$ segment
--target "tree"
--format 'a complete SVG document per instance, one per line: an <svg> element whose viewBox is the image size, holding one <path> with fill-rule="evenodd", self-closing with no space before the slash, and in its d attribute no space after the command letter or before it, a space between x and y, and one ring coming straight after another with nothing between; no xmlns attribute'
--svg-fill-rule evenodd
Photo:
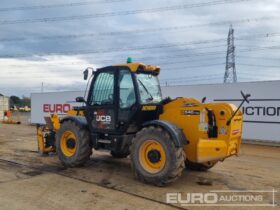
<svg viewBox="0 0 280 210"><path fill-rule="evenodd" d="M31 99L28 97L23 97L21 100L21 106L29 106L30 108L31 104Z"/></svg>
<svg viewBox="0 0 280 210"><path fill-rule="evenodd" d="M17 96L11 96L10 99L10 105L13 106L20 106L21 104L21 99Z"/></svg>

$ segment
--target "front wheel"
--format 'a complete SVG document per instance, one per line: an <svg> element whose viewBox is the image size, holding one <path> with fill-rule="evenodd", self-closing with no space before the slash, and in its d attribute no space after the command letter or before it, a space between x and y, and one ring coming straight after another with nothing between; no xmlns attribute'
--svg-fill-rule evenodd
<svg viewBox="0 0 280 210"><path fill-rule="evenodd" d="M160 186L162 186L174 181L179 177L180 177L185 167L185 154L183 148L179 147L176 147L171 137L168 132L159 127L150 126L145 128L138 132L133 140L131 148L131 159L132 167L134 171L137 178L144 182L149 183Z"/></svg>
<svg viewBox="0 0 280 210"><path fill-rule="evenodd" d="M79 125L72 121L66 121L62 123L60 128L57 133L56 138L56 143L57 153L59 158L63 165L70 167L80 166L84 164L86 161L90 159L90 156L92 152L90 145L89 131L86 128Z"/></svg>

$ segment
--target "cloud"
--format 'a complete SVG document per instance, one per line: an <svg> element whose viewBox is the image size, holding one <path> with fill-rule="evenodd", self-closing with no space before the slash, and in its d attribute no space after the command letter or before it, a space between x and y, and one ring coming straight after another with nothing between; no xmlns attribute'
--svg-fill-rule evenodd
<svg viewBox="0 0 280 210"><path fill-rule="evenodd" d="M0 63L1 67L0 75L1 81L1 90L0 92L9 95L28 95L32 92L40 92L42 84L43 82L44 90L51 91L79 90L85 89L86 82L82 80L82 73L88 66L92 66L96 68L96 66L87 62L87 61L81 58L74 56L47 56L43 57L35 57L29 60L9 59L1 59Z"/></svg>

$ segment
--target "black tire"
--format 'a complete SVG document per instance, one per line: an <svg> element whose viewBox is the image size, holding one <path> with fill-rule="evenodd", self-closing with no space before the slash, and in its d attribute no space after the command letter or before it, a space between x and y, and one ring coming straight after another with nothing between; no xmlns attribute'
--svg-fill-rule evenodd
<svg viewBox="0 0 280 210"><path fill-rule="evenodd" d="M90 159L90 155L92 154L92 149L90 146L90 140L89 133L88 129L79 125L72 121L66 121L61 124L61 126L56 135L56 143L57 153L60 160L64 166L70 167L74 167L83 165L84 163ZM71 132L75 135L76 139L75 147L76 149L73 155L72 156L68 156L64 154L62 149L61 147L61 143L62 137L65 132Z"/></svg>
<svg viewBox="0 0 280 210"><path fill-rule="evenodd" d="M112 150L111 153L112 157L117 158L126 158L130 153L129 149L127 146L125 149L121 150L116 150L118 151Z"/></svg>
<svg viewBox="0 0 280 210"><path fill-rule="evenodd" d="M179 147L176 147L173 141L168 132L159 127L150 126L144 128L138 132L132 142L131 149L131 155L130 153L131 158L132 168L134 171L136 177L143 182L153 184L159 186L163 186L169 183L173 182L180 177L185 167L185 161L186 157L183 148ZM161 145L164 150L165 154L165 158L166 160L164 165L162 169L156 173L152 173L145 169L142 164L139 156L141 151L141 146L151 139L154 140Z"/></svg>
<svg viewBox="0 0 280 210"><path fill-rule="evenodd" d="M210 169L215 166L218 161L211 161L204 163L197 163L187 160L186 160L185 164L187 169L193 170L196 171L206 171Z"/></svg>

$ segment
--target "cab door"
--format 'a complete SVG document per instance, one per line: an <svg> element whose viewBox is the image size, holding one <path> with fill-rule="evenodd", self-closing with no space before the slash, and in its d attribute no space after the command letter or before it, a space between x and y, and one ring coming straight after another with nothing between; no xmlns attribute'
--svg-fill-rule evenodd
<svg viewBox="0 0 280 210"><path fill-rule="evenodd" d="M135 116L139 109L138 101L136 91L135 83L136 83L131 72L128 68L120 67L119 66L118 85L119 90L118 99L119 97L118 104L119 102L118 109L118 116L117 123L118 133L122 134L126 132L133 132L137 131L137 128L135 124Z"/></svg>
<svg viewBox="0 0 280 210"><path fill-rule="evenodd" d="M96 74L92 83L88 98L88 105L86 111L86 116L88 121L91 125L90 127L92 132L111 133L115 131L116 127L117 105L117 100L116 99L117 95L116 78L117 74L116 67L108 67L101 70Z"/></svg>

